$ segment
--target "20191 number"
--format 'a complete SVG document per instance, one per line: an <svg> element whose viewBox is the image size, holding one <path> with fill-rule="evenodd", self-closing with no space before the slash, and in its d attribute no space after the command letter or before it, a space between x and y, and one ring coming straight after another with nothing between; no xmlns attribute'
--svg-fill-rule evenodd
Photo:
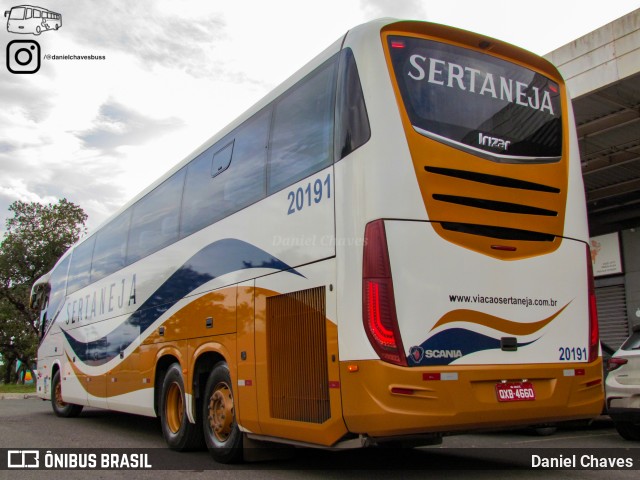
<svg viewBox="0 0 640 480"><path fill-rule="evenodd" d="M299 187L294 191L289 191L287 197L289 201L288 215L296 213L306 207L310 207L314 204L319 204L324 198L331 199L331 176L329 173L324 180L320 179L316 179L313 183L308 183L305 188Z"/></svg>
<svg viewBox="0 0 640 480"><path fill-rule="evenodd" d="M587 360L587 349L583 347L579 348L571 347L559 347L559 361L582 361Z"/></svg>

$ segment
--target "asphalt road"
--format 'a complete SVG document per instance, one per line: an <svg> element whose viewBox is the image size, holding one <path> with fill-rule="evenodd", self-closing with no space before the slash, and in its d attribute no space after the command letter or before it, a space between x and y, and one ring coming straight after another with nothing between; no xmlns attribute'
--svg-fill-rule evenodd
<svg viewBox="0 0 640 480"><path fill-rule="evenodd" d="M162 470L142 471L56 471L0 470L0 479L42 479L63 478L67 480L79 479L126 478L172 479L188 472L190 478L257 478L336 478L421 478L518 478L637 478L640 465L640 442L628 442L619 436L609 421L601 419L589 427L562 428L552 436L538 436L526 431L488 433L447 437L442 446L407 449L368 449L334 452L311 449L296 449L288 459L224 467L215 463L206 451L181 453L165 449L159 423L156 419L86 408L78 419L61 419L52 414L50 403L34 398L15 400L0 400L0 449L70 449L81 452L103 449L124 448L134 452L152 451L179 471ZM546 458L586 453L613 458L633 458L636 470L551 470L531 467L531 454L540 453Z"/></svg>

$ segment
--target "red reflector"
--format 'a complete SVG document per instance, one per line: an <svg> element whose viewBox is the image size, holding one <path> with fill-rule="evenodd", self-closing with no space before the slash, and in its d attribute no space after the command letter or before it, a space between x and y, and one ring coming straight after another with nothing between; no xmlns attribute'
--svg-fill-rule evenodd
<svg viewBox="0 0 640 480"><path fill-rule="evenodd" d="M597 379L586 383L586 387L589 387L598 385L602 383L602 379Z"/></svg>
<svg viewBox="0 0 640 480"><path fill-rule="evenodd" d="M392 41L391 44L392 48L396 48L400 49L405 48L405 42L401 41Z"/></svg>
<svg viewBox="0 0 640 480"><path fill-rule="evenodd" d="M397 387L392 387L391 391L393 394L412 395L414 394L414 390L412 389Z"/></svg>
<svg viewBox="0 0 640 480"><path fill-rule="evenodd" d="M440 380L441 378L441 374L439 373L423 373L423 381L436 380Z"/></svg>
<svg viewBox="0 0 640 480"><path fill-rule="evenodd" d="M336 388L334 389L340 388L340 382L338 381L329 381L329 388Z"/></svg>
<svg viewBox="0 0 640 480"><path fill-rule="evenodd" d="M491 249L502 251L508 251L512 252L517 250L517 248L512 246L502 245L491 245Z"/></svg>

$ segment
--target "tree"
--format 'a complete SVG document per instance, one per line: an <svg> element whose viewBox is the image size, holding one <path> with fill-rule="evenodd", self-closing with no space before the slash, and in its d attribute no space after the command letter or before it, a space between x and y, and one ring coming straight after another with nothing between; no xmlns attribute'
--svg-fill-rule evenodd
<svg viewBox="0 0 640 480"><path fill-rule="evenodd" d="M85 223L88 217L82 208L63 198L55 204L44 205L34 202L15 201L8 209L14 215L6 221L6 231L0 247L0 353L5 364L12 365L17 359L28 365L32 365L36 355L39 326L39 315L28 307L31 288L35 281L51 269L62 254L86 232ZM5 368L5 382L10 383L12 368Z"/></svg>

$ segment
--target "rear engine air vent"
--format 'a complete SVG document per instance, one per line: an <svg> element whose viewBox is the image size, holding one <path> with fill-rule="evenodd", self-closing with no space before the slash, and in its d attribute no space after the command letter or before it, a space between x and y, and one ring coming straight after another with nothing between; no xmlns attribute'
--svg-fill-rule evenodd
<svg viewBox="0 0 640 480"><path fill-rule="evenodd" d="M557 216L557 212L537 207L513 203L459 196L438 194L433 194L432 198L439 201L460 205L501 212L545 216Z"/></svg>
<svg viewBox="0 0 640 480"><path fill-rule="evenodd" d="M554 235L524 230L501 227L450 222L441 222L441 226L446 230L473 235L481 236L504 240L519 240L537 242L552 242L556 239Z"/></svg>
<svg viewBox="0 0 640 480"><path fill-rule="evenodd" d="M330 418L330 413L326 327L326 295L324 286L306 290L268 297L266 306L268 355L267 359L270 381L271 416L274 418L321 424Z"/></svg>
<svg viewBox="0 0 640 480"><path fill-rule="evenodd" d="M466 180L490 185L517 189L553 193L560 193L560 189L550 186L522 180L515 179L507 177L493 175L462 170L425 166L424 168L427 172Z"/></svg>

